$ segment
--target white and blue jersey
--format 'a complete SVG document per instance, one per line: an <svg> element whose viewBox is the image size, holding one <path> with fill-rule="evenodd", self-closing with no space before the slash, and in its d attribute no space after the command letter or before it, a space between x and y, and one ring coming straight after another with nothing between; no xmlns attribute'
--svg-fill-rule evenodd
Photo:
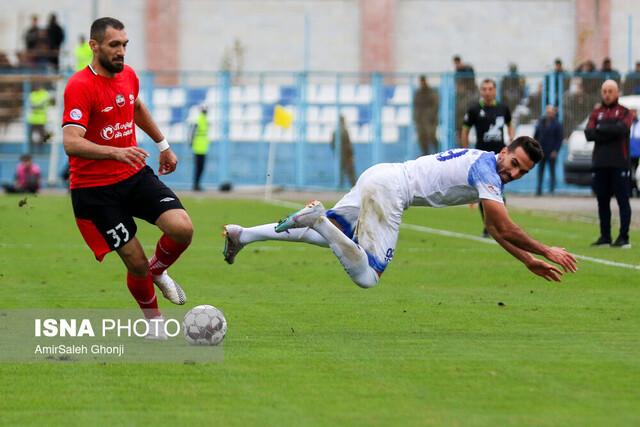
<svg viewBox="0 0 640 427"><path fill-rule="evenodd" d="M421 157L404 163L388 163L376 165L366 170L359 178L355 186L331 209L327 212L327 216L338 222L349 237L358 242L368 255L370 266L381 274L393 256L403 212L411 205L441 207L466 204L476 202L480 199L488 199L503 203L502 191L503 185L497 170L497 161L494 153L473 149L455 149L444 152Z"/></svg>
<svg viewBox="0 0 640 427"><path fill-rule="evenodd" d="M503 185L497 170L495 154L475 149L454 149L448 151L418 158L404 163L408 177L409 193L411 197L410 204L420 206L442 207L473 203L481 199L489 199L503 203L502 191Z"/></svg>

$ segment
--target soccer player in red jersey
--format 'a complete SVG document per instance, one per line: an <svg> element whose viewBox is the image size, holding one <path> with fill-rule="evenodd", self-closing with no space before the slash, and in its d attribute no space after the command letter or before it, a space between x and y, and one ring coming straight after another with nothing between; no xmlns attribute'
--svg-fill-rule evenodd
<svg viewBox="0 0 640 427"><path fill-rule="evenodd" d="M127 286L148 319L161 318L153 285L157 285L167 299L176 304L185 304L186 297L181 287L167 275L167 270L190 244L193 232L192 222L177 196L163 184L146 163L149 154L136 143L135 125L155 140L160 151L158 175L169 174L176 169L177 159L166 140L138 95L139 81L134 71L123 63L128 40L123 23L113 18L101 18L92 23L89 43L94 55L91 64L71 77L67 84L64 96L63 141L70 165L70 187L74 212L79 230L99 262L108 252L115 250L127 268ZM137 229L133 217L140 218L158 227L163 233L156 246L155 253L149 261L135 235Z"/></svg>

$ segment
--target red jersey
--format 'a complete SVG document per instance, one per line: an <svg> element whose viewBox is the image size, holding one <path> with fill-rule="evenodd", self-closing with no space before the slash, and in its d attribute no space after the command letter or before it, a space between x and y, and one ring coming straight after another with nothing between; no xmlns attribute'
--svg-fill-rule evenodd
<svg viewBox="0 0 640 427"><path fill-rule="evenodd" d="M133 69L125 65L123 71L110 78L99 75L89 66L70 77L65 89L64 98L64 110L62 126L79 126L86 130L84 138L96 144L118 147L128 147L137 145L136 140L134 117L134 106L139 90L139 81ZM134 167L119 161L107 159L95 160L70 156L70 189L110 185L122 181L138 172L142 166Z"/></svg>

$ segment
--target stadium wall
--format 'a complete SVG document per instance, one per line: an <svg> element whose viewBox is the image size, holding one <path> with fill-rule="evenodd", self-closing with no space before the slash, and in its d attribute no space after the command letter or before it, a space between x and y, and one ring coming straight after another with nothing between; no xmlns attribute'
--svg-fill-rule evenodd
<svg viewBox="0 0 640 427"><path fill-rule="evenodd" d="M356 0L172 0L171 12L176 14L178 41L173 49L156 49L152 39L159 33L148 22L148 9L167 0L23 0L4 7L0 19L0 51L15 52L23 47L23 36L32 13L37 13L44 25L48 12L55 11L68 34L64 49L69 59L79 34L87 34L94 15L118 17L125 22L130 38L128 62L138 70L153 68L147 58L161 57L183 70L219 70L224 55L238 38L244 48L244 71L303 70L305 55L305 14L308 20L308 69L332 71L360 71L364 65L362 61L363 38L378 34L394 45L393 58L380 58L395 65L395 71L446 71L451 69L451 56L457 53L481 72L504 71L509 61L518 63L522 71L549 71L554 57L562 57L570 69L578 59L580 33L578 12L594 15L595 23L605 16L597 15L606 9L609 23L604 23L601 28L609 33L600 36L606 43L615 67L627 72L628 54L628 16L637 14L632 34L636 40L640 35L640 17L635 0L384 0L394 6L395 21L388 27L396 29L390 34L382 35L364 19L362 11L371 2ZM631 58L640 58L640 43L634 43ZM600 59L604 52L591 52L594 59Z"/></svg>

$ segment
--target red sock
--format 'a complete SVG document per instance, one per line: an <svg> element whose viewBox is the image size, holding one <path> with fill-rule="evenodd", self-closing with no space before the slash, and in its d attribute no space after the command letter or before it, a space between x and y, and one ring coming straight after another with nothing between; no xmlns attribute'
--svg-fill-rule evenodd
<svg viewBox="0 0 640 427"><path fill-rule="evenodd" d="M157 244L155 253L149 262L149 268L152 275L161 275L167 268L173 264L189 245L190 244L181 244L174 241L167 235L163 233Z"/></svg>
<svg viewBox="0 0 640 427"><path fill-rule="evenodd" d="M129 271L127 274L127 285L132 295L142 310L146 318L150 318L157 317L161 315L160 311L159 311L153 283L149 273L144 277L133 276Z"/></svg>

